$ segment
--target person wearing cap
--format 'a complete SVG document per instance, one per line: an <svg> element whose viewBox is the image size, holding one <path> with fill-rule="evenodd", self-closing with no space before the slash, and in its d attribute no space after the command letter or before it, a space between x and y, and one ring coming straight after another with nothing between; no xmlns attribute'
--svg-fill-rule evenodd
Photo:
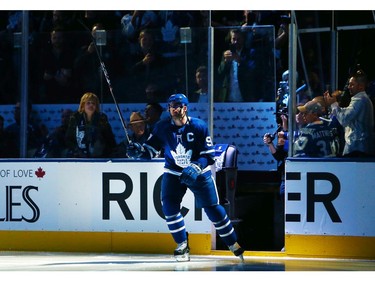
<svg viewBox="0 0 375 281"><path fill-rule="evenodd" d="M142 144L146 141L149 136L150 133L147 127L146 120L144 116L139 112L132 112L130 116L130 118L129 127L132 132L132 134L129 139L133 142L141 143Z"/></svg>
<svg viewBox="0 0 375 281"><path fill-rule="evenodd" d="M317 96L312 99L312 100L320 103L323 107L323 115L319 118L324 122L326 122L331 129L334 134L337 138L339 143L339 150L338 155L341 156L345 145L344 129L343 127L337 119L337 117L329 110L329 106L327 104L326 99L322 94L321 96Z"/></svg>
<svg viewBox="0 0 375 281"><path fill-rule="evenodd" d="M215 149L206 124L203 120L188 115L188 99L184 94L178 93L170 96L168 100L168 110L170 117L162 120L157 123L148 140L142 145L138 143L131 143L128 147L128 156L137 159L151 159L163 149L165 158L164 171L161 187L162 210L168 227L177 247L174 251L174 255L177 261L190 261L190 248L184 218L181 212L181 204L184 196L189 188L194 195L197 208L203 208L207 216L214 225L218 234L234 255L240 257L243 261L243 250L237 242L237 236L233 226L223 206L219 204L218 192L211 171L211 167L215 162Z"/></svg>
<svg viewBox="0 0 375 281"><path fill-rule="evenodd" d="M374 155L374 110L372 102L366 92L367 82L367 76L361 71L356 72L358 73L353 74L349 80L348 88L351 96L351 101L347 107L340 107L337 101L337 97L335 95L331 95L328 91L323 94L327 103L331 107L332 113L344 128L345 132L345 144L342 156L347 157L368 157Z"/></svg>
<svg viewBox="0 0 375 281"><path fill-rule="evenodd" d="M137 142L144 143L148 137L149 133L147 129L145 117L138 111L130 113L130 120L129 125L130 131L131 129L133 133L131 137L131 140Z"/></svg>
<svg viewBox="0 0 375 281"><path fill-rule="evenodd" d="M296 107L303 116L307 125L301 128L298 136L293 145L293 157L338 157L339 145L338 140L334 133L327 123L322 121L320 118L324 113L324 108L320 102L312 100L301 106Z"/></svg>
<svg viewBox="0 0 375 281"><path fill-rule="evenodd" d="M128 125L129 133L128 138L126 138L119 143L113 152L113 157L118 158L130 158L127 154L128 146L131 143L138 143L142 144L146 141L149 136L150 132L149 128L147 126L147 121L145 117L138 111L133 111L130 116Z"/></svg>

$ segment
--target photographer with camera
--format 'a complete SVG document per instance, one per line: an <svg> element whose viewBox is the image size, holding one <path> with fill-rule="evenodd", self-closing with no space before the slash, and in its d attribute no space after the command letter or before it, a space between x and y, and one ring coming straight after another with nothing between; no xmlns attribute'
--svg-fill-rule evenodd
<svg viewBox="0 0 375 281"><path fill-rule="evenodd" d="M344 127L345 133L345 144L342 156L347 157L368 157L374 155L374 110L372 102L366 92L367 84L367 78L362 70L358 70L349 80L348 88L351 96L351 101L347 107L343 107L339 106L336 96L326 91L324 95L327 105L330 105L332 111L332 115L336 117L340 124Z"/></svg>
<svg viewBox="0 0 375 281"><path fill-rule="evenodd" d="M281 127L279 127L279 128L274 134L266 133L263 137L263 141L265 145L267 145L268 148L273 157L277 162L277 171L280 175L281 176L281 180L279 192L280 199L284 202L285 186L285 160L288 155L288 144L287 140L283 137L277 135L278 131L279 131ZM273 142L273 139L274 141L276 134L277 136L277 145L275 146Z"/></svg>
<svg viewBox="0 0 375 281"><path fill-rule="evenodd" d="M221 87L215 97L215 102L252 102L259 101L259 92L256 87L258 83L255 79L255 64L254 49L246 46L245 42L246 42L247 33L242 29L231 29L228 34L229 43L229 48L223 52L221 60L217 72L221 83Z"/></svg>
<svg viewBox="0 0 375 281"><path fill-rule="evenodd" d="M280 190L279 192L281 200L284 200L285 184L284 180L285 172L285 160L288 155L288 146L289 148L288 139L288 107L283 107L276 113L278 128L273 134L267 132L263 137L263 141L267 146L270 152L274 158L277 162L277 170L280 174L281 178ZM299 128L294 134L294 138L298 138L299 130L301 128L306 125L306 120L301 112L300 113L297 108L297 113L295 117L296 123ZM277 138L277 144L276 146L272 143L276 136Z"/></svg>
<svg viewBox="0 0 375 281"><path fill-rule="evenodd" d="M282 223L278 224L283 227L280 229L280 233L284 233L284 218L285 210L284 212L285 192L285 160L288 155L288 140L283 136L282 132L287 131L287 123L288 117L287 113L287 108L286 108L276 113L278 116L277 120L281 120L277 129L274 133L267 133L263 136L263 140L264 144L268 147L269 151L277 162L277 171L280 176L280 182L278 198L280 199L280 210L278 220ZM277 143L275 147L273 141L277 136Z"/></svg>

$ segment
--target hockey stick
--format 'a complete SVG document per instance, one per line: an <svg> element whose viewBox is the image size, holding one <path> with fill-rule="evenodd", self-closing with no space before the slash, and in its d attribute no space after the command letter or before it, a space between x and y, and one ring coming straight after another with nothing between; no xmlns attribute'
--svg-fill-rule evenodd
<svg viewBox="0 0 375 281"><path fill-rule="evenodd" d="M100 64L103 73L107 82L108 87L114 103L116 107L116 109L120 119L120 121L124 130L127 142L127 143L131 143L129 136L129 134L127 128L126 123L123 117L120 109L115 97L112 86L110 81L109 76L104 63L99 52L98 47L97 49L96 39L93 35L92 37L91 31L84 23L77 19L77 20L86 30L90 32L93 44Z"/></svg>

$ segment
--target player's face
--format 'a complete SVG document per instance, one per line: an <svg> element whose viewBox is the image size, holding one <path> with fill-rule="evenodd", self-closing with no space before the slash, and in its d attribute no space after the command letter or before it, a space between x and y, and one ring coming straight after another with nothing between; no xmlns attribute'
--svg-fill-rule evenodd
<svg viewBox="0 0 375 281"><path fill-rule="evenodd" d="M169 110L170 114L173 119L182 119L185 115L186 117L186 112L187 108L186 106L181 104L182 103L173 103L173 102L169 104Z"/></svg>

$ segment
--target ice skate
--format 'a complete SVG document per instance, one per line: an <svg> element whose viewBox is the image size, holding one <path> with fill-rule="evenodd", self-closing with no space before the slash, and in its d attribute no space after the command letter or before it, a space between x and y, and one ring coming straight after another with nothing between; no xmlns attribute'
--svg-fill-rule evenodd
<svg viewBox="0 0 375 281"><path fill-rule="evenodd" d="M174 251L174 255L177 261L180 262L186 261L190 261L190 255L189 257L190 251L190 250L188 242L188 237L184 242L180 243Z"/></svg>
<svg viewBox="0 0 375 281"><path fill-rule="evenodd" d="M243 255L244 251L244 250L237 242L231 246L229 246L230 251L236 256L240 258L243 263L244 261Z"/></svg>
<svg viewBox="0 0 375 281"><path fill-rule="evenodd" d="M185 242L180 243L174 251L174 255L177 261L181 262L184 261L188 261L190 260L190 256L189 255L190 251L189 246L187 241L183 241Z"/></svg>

